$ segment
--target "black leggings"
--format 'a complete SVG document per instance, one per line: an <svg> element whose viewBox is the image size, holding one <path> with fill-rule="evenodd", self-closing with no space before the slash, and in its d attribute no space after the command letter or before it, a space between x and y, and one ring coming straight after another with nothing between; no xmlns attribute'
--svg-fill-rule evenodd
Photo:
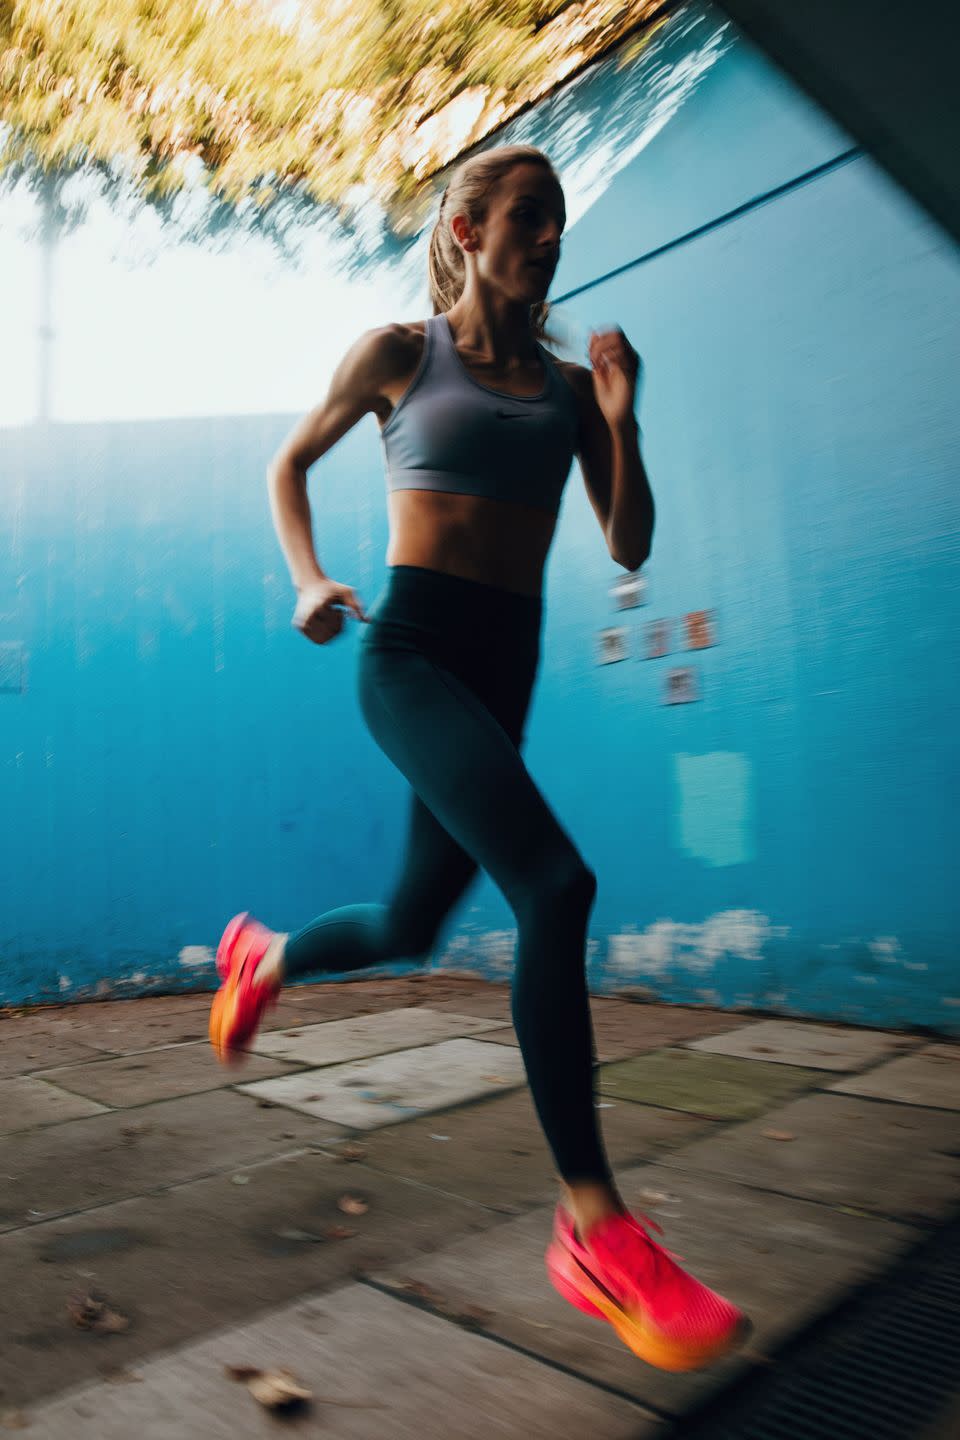
<svg viewBox="0 0 960 1440"><path fill-rule="evenodd" d="M566 1181L609 1179L609 1171L597 1125L593 1090L591 1025L585 975L586 928L597 882L529 775L520 752L539 657L542 609L540 600L430 569L395 565L362 633L358 676L360 705L374 739L412 785L408 841L400 878L387 904L353 905L329 911L289 937L285 951L286 973L350 971L398 959L427 960L445 919L481 866L500 888L517 918L518 944L512 991L513 1019L536 1109L560 1174Z"/></svg>

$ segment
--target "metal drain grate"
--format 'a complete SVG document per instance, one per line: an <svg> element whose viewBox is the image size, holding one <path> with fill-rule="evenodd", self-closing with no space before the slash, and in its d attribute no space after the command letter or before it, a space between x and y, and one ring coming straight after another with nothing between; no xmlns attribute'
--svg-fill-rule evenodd
<svg viewBox="0 0 960 1440"><path fill-rule="evenodd" d="M685 1440L910 1440L935 1421L949 1400L960 1392L960 1218L922 1243L836 1320L828 1323L780 1357L775 1369L749 1381L683 1432Z"/></svg>

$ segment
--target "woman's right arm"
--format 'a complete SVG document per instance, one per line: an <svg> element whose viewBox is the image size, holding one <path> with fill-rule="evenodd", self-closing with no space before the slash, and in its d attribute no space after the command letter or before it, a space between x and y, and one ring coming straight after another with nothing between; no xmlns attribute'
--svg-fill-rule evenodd
<svg viewBox="0 0 960 1440"><path fill-rule="evenodd" d="M268 488L273 522L298 596L293 624L316 643L324 643L342 630L342 607L365 620L361 604L351 588L333 581L323 572L314 548L307 480L309 467L336 444L364 415L382 406L385 382L401 360L402 340L400 326L390 325L365 332L348 351L335 370L325 400L301 420L290 433L268 466Z"/></svg>

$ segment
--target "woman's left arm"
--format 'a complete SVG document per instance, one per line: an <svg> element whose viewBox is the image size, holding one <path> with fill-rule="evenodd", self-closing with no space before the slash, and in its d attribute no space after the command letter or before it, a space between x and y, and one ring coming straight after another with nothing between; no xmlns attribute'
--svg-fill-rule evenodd
<svg viewBox="0 0 960 1440"><path fill-rule="evenodd" d="M640 359L620 328L591 334L589 349L592 370L576 366L579 436L577 453L589 498L600 523L611 558L628 570L638 570L650 554L655 515L654 502L639 447L639 428L635 415L635 398Z"/></svg>

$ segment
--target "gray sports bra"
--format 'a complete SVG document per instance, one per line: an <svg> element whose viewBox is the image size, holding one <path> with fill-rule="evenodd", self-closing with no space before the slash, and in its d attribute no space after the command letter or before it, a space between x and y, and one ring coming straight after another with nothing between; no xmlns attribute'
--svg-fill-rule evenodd
<svg viewBox="0 0 960 1440"><path fill-rule="evenodd" d="M457 353L446 314L426 319L424 346L418 369L381 430L388 489L422 489L474 495L530 505L556 515L575 451L577 435L577 413L574 392L544 348L538 345L546 374L544 389L537 395L520 397L488 388L473 378Z"/></svg>

